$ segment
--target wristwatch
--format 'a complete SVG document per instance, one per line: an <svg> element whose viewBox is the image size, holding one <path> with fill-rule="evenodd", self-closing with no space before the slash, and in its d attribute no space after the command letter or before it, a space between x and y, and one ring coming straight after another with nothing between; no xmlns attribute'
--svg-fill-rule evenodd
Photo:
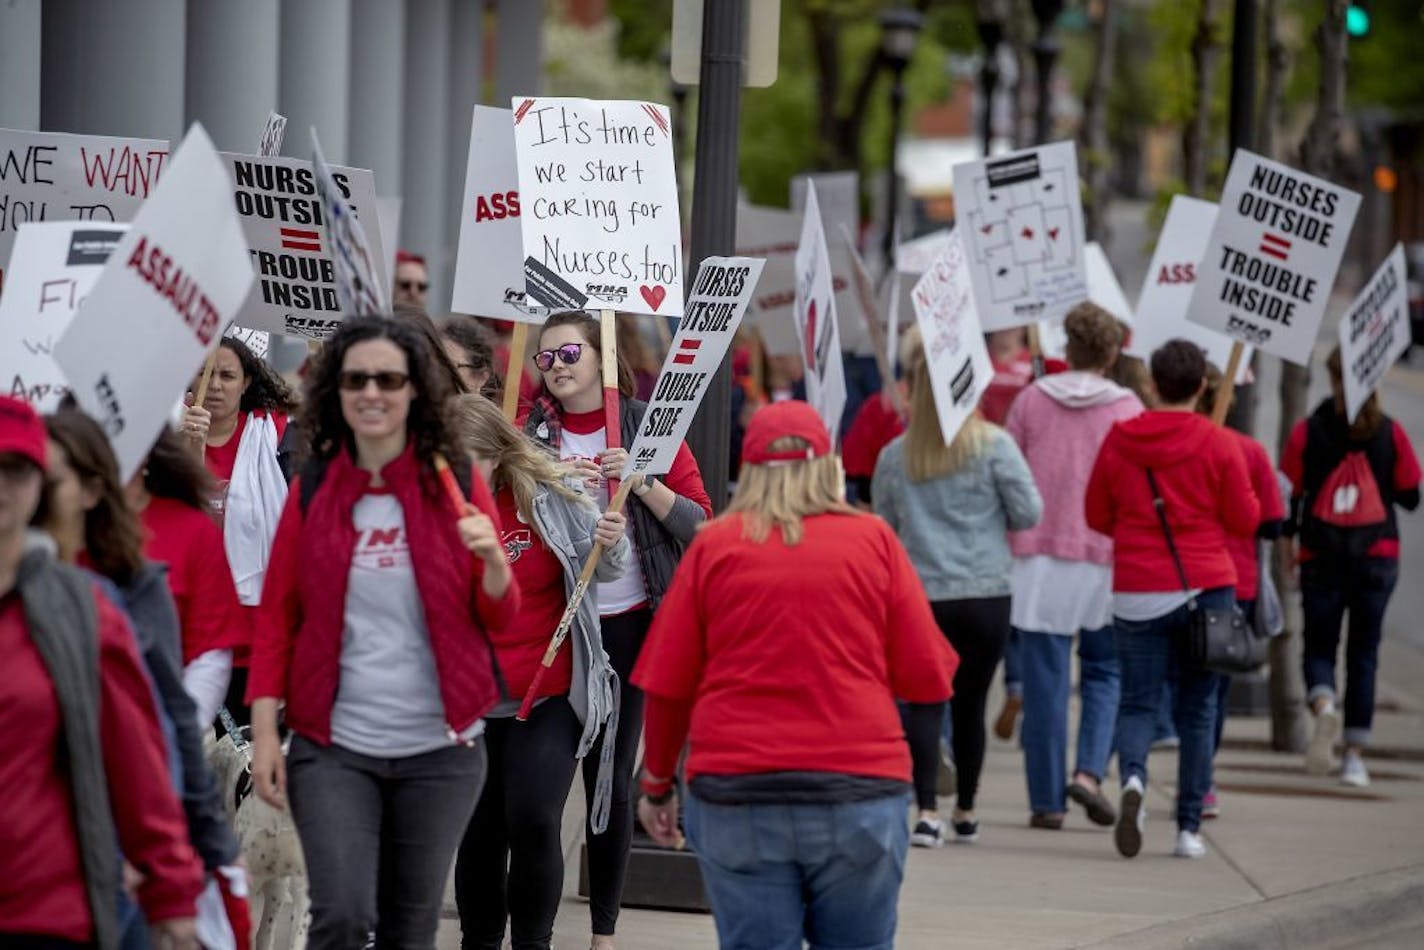
<svg viewBox="0 0 1424 950"><path fill-rule="evenodd" d="M634 494L639 497L645 496L653 487L657 482L656 476L643 476L643 482L638 487L634 489Z"/></svg>

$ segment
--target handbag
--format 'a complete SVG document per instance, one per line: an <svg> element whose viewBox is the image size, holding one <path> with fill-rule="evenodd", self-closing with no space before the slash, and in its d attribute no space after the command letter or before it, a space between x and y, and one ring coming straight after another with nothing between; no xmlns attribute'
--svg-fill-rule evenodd
<svg viewBox="0 0 1424 950"><path fill-rule="evenodd" d="M1183 649L1183 662L1192 667L1227 674L1252 672L1261 666L1267 655L1266 641L1255 636L1238 605L1233 601L1228 608L1207 607L1200 604L1192 590L1179 555L1165 510L1165 504L1152 471L1147 468L1146 473L1153 496L1153 502L1182 587L1189 594L1187 631Z"/></svg>

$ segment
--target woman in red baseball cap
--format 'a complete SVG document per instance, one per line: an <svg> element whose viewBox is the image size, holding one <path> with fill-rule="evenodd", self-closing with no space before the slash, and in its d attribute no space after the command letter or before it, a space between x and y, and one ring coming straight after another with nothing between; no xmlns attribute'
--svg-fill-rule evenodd
<svg viewBox="0 0 1424 950"><path fill-rule="evenodd" d="M689 743L686 828L697 855L723 946L830 945L888 948L892 943L906 850L911 761L895 700L942 704L950 694L957 658L934 622L926 596L903 547L886 524L845 504L843 471L817 413L803 401L788 401L761 408L747 425L737 494L727 513L707 525L687 551L654 621L632 679L647 695L640 821L659 844L677 844L678 804L672 777L683 745Z"/></svg>

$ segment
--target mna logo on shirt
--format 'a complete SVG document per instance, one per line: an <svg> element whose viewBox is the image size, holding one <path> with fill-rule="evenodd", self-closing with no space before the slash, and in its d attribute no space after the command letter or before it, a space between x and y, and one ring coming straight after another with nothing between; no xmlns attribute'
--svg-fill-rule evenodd
<svg viewBox="0 0 1424 950"><path fill-rule="evenodd" d="M503 532L500 537L506 554L507 562L512 564L518 560L524 551L528 550L533 546L531 532L528 528Z"/></svg>

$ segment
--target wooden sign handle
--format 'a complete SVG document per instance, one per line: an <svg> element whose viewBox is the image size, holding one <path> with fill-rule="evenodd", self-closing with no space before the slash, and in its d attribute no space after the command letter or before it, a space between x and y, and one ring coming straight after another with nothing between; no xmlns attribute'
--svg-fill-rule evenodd
<svg viewBox="0 0 1424 950"><path fill-rule="evenodd" d="M528 323L516 322L514 328L509 350L507 369L505 376L502 411L506 418L513 424L516 418L529 332Z"/></svg>
<svg viewBox="0 0 1424 950"><path fill-rule="evenodd" d="M617 336L615 313L612 309L600 310L600 334L604 396L605 430L606 445L609 449L621 447L620 408L620 396L618 386ZM608 478L608 489L611 495L618 492L618 478Z"/></svg>
<svg viewBox="0 0 1424 950"><path fill-rule="evenodd" d="M1215 394L1211 417L1213 422L1219 425L1224 423L1234 396L1235 383L1246 346L1241 341L1234 341L1220 384Z"/></svg>
<svg viewBox="0 0 1424 950"><path fill-rule="evenodd" d="M1028 346L1032 370L1032 376L1035 380L1043 377L1046 373L1046 367L1042 348L1039 328L1036 323L1031 323L1026 326Z"/></svg>

